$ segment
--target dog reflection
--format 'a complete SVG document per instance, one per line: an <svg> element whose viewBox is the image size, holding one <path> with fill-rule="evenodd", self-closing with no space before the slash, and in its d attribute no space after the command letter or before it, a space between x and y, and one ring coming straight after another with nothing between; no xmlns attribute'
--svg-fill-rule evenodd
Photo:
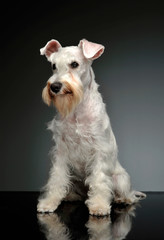
<svg viewBox="0 0 164 240"><path fill-rule="evenodd" d="M69 230L65 225L65 224L61 222L59 216L56 214L50 213L52 214L38 214L39 223L41 224L41 231L43 231L45 235L47 240L67 240L71 239L70 237Z"/></svg>
<svg viewBox="0 0 164 240"><path fill-rule="evenodd" d="M64 206L68 209L64 209L64 211L60 211L60 214L56 213L44 214L38 214L38 221L41 226L41 230L45 235L47 240L69 240L73 239L86 240L86 239L93 240L121 240L125 238L131 229L132 219L135 215L135 206L133 205L129 207L123 208L114 208L112 211L111 216L105 217L99 217L89 216L88 220L88 214L84 214L84 209L79 210L79 206L68 205L70 206Z"/></svg>
<svg viewBox="0 0 164 240"><path fill-rule="evenodd" d="M129 206L131 207L114 209L112 213L112 217L102 218L98 218L91 216L90 215L89 220L86 225L88 229L89 239L92 240L120 240L125 239L125 238L131 229L132 219L135 215L135 207L133 206Z"/></svg>

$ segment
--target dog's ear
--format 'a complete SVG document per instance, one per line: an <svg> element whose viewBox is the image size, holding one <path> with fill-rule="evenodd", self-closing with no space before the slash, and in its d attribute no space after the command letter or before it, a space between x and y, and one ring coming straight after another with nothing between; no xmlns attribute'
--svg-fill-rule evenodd
<svg viewBox="0 0 164 240"><path fill-rule="evenodd" d="M86 39L82 39L84 40L81 40L78 46L82 48L83 53L85 57L85 58L93 60L96 59L101 56L104 51L105 47L103 45L95 43L88 41Z"/></svg>
<svg viewBox="0 0 164 240"><path fill-rule="evenodd" d="M49 56L50 57L52 53L57 52L60 47L61 49L61 44L56 40L53 39L49 41L44 47L40 49L40 54L42 55L46 55L46 56L49 60Z"/></svg>

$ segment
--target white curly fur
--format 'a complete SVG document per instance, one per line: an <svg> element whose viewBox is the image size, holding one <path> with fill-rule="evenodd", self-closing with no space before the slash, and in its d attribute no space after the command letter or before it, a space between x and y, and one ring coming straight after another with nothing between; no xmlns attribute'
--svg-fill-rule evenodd
<svg viewBox="0 0 164 240"><path fill-rule="evenodd" d="M49 41L44 48L41 49L41 54L46 56L48 60L56 68L43 91L43 99L49 106L52 102L59 112L49 124L48 129L52 131L55 145L52 151L52 166L48 182L44 188L44 192L39 199L37 210L40 212L54 212L62 200L84 200L89 209L90 215L109 215L111 204L113 200L119 203L123 202L128 204L132 204L145 197L145 194L131 190L130 178L128 174L120 164L117 157L117 146L105 105L100 94L91 65L93 60L97 58L103 53L104 49L102 45L93 43L83 39L77 47L62 47L58 41L54 40ZM59 81L62 85L61 89L57 93L52 91L51 85ZM79 63L75 68L70 65L74 62Z"/></svg>

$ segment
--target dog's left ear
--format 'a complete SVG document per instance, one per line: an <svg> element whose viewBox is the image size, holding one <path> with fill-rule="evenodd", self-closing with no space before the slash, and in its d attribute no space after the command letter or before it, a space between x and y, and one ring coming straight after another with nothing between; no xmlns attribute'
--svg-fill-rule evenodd
<svg viewBox="0 0 164 240"><path fill-rule="evenodd" d="M56 40L53 39L51 40L42 48L40 50L41 55L46 55L46 56L49 60L49 56L50 57L52 53L57 52L60 47L61 49L61 44Z"/></svg>
<svg viewBox="0 0 164 240"><path fill-rule="evenodd" d="M102 55L104 51L105 47L103 45L95 43L88 41L85 39L84 39L80 41L78 46L82 48L83 53L85 57L86 58L92 60L96 59Z"/></svg>

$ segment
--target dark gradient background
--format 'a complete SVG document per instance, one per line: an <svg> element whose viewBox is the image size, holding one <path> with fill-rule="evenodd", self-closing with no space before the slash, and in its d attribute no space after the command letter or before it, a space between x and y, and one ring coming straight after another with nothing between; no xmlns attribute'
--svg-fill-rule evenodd
<svg viewBox="0 0 164 240"><path fill-rule="evenodd" d="M47 180L50 163L48 155L51 145L51 134L46 129L46 122L51 120L55 112L55 108L49 108L42 102L41 95L42 89L51 74L50 66L46 59L39 55L39 49L45 45L47 41L53 38L58 40L63 46L72 45L77 45L80 39L84 38L105 45L105 51L101 58L95 61L93 65L97 81L100 85L100 90L107 105L108 111L119 148L119 157L120 161L130 174L134 188L146 191L164 191L164 80L164 6L157 1L77 1L52 1L40 2L40 5L29 5L25 2L18 6L9 5L2 8L1 21L1 54L2 58L1 69L1 122L1 132L0 191L38 191Z"/></svg>

